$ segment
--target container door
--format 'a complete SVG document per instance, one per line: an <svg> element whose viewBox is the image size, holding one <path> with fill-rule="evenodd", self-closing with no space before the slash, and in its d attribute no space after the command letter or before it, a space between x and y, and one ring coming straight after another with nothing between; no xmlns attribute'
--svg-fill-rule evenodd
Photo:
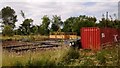
<svg viewBox="0 0 120 68"><path fill-rule="evenodd" d="M89 27L85 28L82 28L81 31L81 38L82 48L85 49L99 50L100 48L100 29L96 27Z"/></svg>

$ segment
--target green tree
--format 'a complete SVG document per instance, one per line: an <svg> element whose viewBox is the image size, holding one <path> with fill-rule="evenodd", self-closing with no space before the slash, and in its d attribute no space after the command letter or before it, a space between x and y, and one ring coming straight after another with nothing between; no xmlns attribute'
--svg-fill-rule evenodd
<svg viewBox="0 0 120 68"><path fill-rule="evenodd" d="M103 18L99 21L99 27L101 28L108 27L113 28L114 27L113 24L114 22L112 20Z"/></svg>
<svg viewBox="0 0 120 68"><path fill-rule="evenodd" d="M59 27L58 25L57 27L57 25L53 23L51 27L51 32L58 31Z"/></svg>
<svg viewBox="0 0 120 68"><path fill-rule="evenodd" d="M61 17L56 15L54 15L52 19L52 20L51 32L57 31L61 31L61 27L63 24L62 20L61 22Z"/></svg>
<svg viewBox="0 0 120 68"><path fill-rule="evenodd" d="M115 19L114 22L114 28L120 28L120 20Z"/></svg>
<svg viewBox="0 0 120 68"><path fill-rule="evenodd" d="M22 34L22 29L18 28L19 29L14 30L15 35L22 35L23 33Z"/></svg>
<svg viewBox="0 0 120 68"><path fill-rule="evenodd" d="M120 21L116 19L114 20L113 20L102 18L97 25L98 27L102 28L106 27L113 28L120 28Z"/></svg>
<svg viewBox="0 0 120 68"><path fill-rule="evenodd" d="M76 18L76 22L74 23L73 30L75 32L79 35L80 35L80 29L83 27L91 27L95 26L96 18L94 17L89 17L84 15L82 16L81 14L80 16Z"/></svg>
<svg viewBox="0 0 120 68"><path fill-rule="evenodd" d="M42 19L42 24L40 25L39 30L40 34L44 35L48 35L49 33L49 28L50 20L48 16L46 15L44 15Z"/></svg>
<svg viewBox="0 0 120 68"><path fill-rule="evenodd" d="M73 32L73 26L75 22L74 22L76 17L71 17L69 18L64 21L64 25L63 30L65 32Z"/></svg>
<svg viewBox="0 0 120 68"><path fill-rule="evenodd" d="M30 30L33 20L31 19L25 19L19 28L20 28L20 29L24 36L25 35L29 35L30 34Z"/></svg>
<svg viewBox="0 0 120 68"><path fill-rule="evenodd" d="M15 13L14 9L10 8L12 7L6 6L8 7L5 7L1 10L2 14L2 22L3 26L8 25L10 25L13 29L15 26L15 22L17 22L17 15L15 15Z"/></svg>
<svg viewBox="0 0 120 68"><path fill-rule="evenodd" d="M13 30L11 26L7 25L5 25L3 31L2 29L2 34L5 36L13 36Z"/></svg>
<svg viewBox="0 0 120 68"><path fill-rule="evenodd" d="M38 26L32 26L31 29L31 33L33 34L37 34L38 32Z"/></svg>
<svg viewBox="0 0 120 68"><path fill-rule="evenodd" d="M114 20L111 15L110 16L109 14L110 18L108 18L108 11L106 14L106 20L103 13L102 17L103 16L99 22L100 23L98 23L95 25L101 28L106 28L104 27L113 28L120 28L120 20L117 19L116 14L114 14L115 18Z"/></svg>
<svg viewBox="0 0 120 68"><path fill-rule="evenodd" d="M79 36L80 34L80 28L85 27L91 27L95 26L96 18L94 17L90 17L83 15L81 15L77 17L71 17L65 20L64 23L63 31L66 32L76 32Z"/></svg>

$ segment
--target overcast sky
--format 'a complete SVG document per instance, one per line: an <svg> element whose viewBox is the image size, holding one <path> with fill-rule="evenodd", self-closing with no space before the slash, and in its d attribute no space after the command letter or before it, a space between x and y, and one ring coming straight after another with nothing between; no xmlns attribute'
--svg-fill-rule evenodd
<svg viewBox="0 0 120 68"><path fill-rule="evenodd" d="M41 25L40 24L42 20L41 19L44 15L48 15L51 19L52 17L52 15L57 15L61 16L62 20L63 21L68 18L72 16L86 15L89 16L94 16L99 20L96 22L100 22L99 21L102 16L102 14L105 14L107 10L111 16L112 14L113 19L114 18L113 14L116 13L117 15L118 11L118 2L96 2L88 1L86 2L1 2L0 5L0 10L4 7L9 6L15 10L17 16L18 22L16 22L16 25L17 27L22 23L23 19L21 15L20 16L20 11L23 10L25 14L26 18L32 18L34 20L33 24L37 25Z"/></svg>

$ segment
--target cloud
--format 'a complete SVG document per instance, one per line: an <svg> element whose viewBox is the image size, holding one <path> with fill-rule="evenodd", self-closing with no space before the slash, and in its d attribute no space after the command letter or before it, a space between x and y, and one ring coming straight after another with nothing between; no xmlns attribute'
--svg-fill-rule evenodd
<svg viewBox="0 0 120 68"><path fill-rule="evenodd" d="M16 24L18 28L21 23L22 23L23 19L21 15L20 14L20 10L23 10L25 12L26 18L31 18L35 21L33 23L37 25L40 25L41 21L41 19L44 15L48 15L51 19L52 17L52 15L57 15L61 16L61 17L63 21L68 18L72 16L76 16L83 15L94 16L98 18L96 19L100 19L105 12L108 11L110 14L117 13L117 2L37 2L39 3L35 2L5 2L0 4L0 9L1 9L6 6L10 6L11 7L15 10L17 15L18 15L18 22Z"/></svg>
<svg viewBox="0 0 120 68"><path fill-rule="evenodd" d="M43 2L118 2L120 0L1 0L0 2L33 2L31 3L36 2L34 3Z"/></svg>

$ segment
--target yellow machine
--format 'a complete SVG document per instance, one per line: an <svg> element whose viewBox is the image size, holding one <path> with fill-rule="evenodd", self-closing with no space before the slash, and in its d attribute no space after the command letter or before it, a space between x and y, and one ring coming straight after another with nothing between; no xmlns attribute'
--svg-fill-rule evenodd
<svg viewBox="0 0 120 68"><path fill-rule="evenodd" d="M49 38L56 39L76 39L77 37L77 33L73 32L52 32L54 33L50 33Z"/></svg>

